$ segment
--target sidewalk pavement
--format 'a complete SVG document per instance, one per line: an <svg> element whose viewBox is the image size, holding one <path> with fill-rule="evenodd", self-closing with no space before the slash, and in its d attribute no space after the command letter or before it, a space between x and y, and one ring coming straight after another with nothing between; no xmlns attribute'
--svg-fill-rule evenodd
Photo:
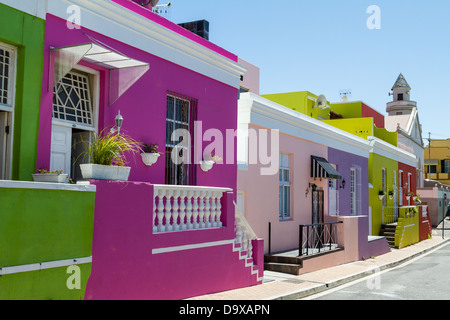
<svg viewBox="0 0 450 320"><path fill-rule="evenodd" d="M296 276L268 271L264 271L264 277L263 284L250 287L200 296L191 298L186 300L291 300L304 298L364 277L372 275L377 272L398 266L412 259L445 245L450 244L450 238L442 239L441 233L437 230L433 230L432 238L401 249L391 249L391 252L385 254L371 259L364 260L328 268L313 272Z"/></svg>

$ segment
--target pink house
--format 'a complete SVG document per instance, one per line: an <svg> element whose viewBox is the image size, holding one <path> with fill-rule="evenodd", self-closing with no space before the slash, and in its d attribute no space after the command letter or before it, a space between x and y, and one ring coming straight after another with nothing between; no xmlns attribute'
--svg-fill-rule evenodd
<svg viewBox="0 0 450 320"><path fill-rule="evenodd" d="M37 166L68 172L74 180L82 181L78 166L82 161L80 143L105 128L114 127L116 115L123 116L122 132L146 144L157 144L162 154L153 166L146 166L139 157L128 159L131 170L128 182L91 180L97 187L92 266L85 299L176 299L258 284L262 282L262 241L256 238L234 207L237 178L236 149L233 133L237 125L237 101L240 79L245 70L235 55L161 17L131 0L93 1L71 0L69 9L66 1L52 1L47 5L44 62ZM204 149L223 158L208 171L202 165ZM226 148L210 144L219 135L227 138ZM184 129L189 135L182 138L172 136L176 129ZM182 163L175 163L172 158L173 153L183 157ZM183 144L190 137L190 145Z"/></svg>
<svg viewBox="0 0 450 320"><path fill-rule="evenodd" d="M244 93L240 95L239 105L238 192L238 204L257 236L264 239L265 269L270 270L299 274L386 253L390 250L384 237L369 237L368 194L368 160L371 148L366 140L341 130L252 93ZM326 255L321 254L328 250Z"/></svg>

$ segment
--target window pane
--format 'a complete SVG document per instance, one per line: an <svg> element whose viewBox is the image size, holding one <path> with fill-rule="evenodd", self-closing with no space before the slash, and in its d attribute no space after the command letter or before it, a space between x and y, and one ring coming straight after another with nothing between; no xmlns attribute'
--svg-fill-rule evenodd
<svg viewBox="0 0 450 320"><path fill-rule="evenodd" d="M289 186L285 186L284 189L285 202L284 203L285 210L284 215L286 217L290 217L290 188Z"/></svg>
<svg viewBox="0 0 450 320"><path fill-rule="evenodd" d="M279 216L280 218L283 217L283 187L281 186L279 186Z"/></svg>
<svg viewBox="0 0 450 320"><path fill-rule="evenodd" d="M290 171L288 170L283 170L284 172L284 181L289 182L290 180Z"/></svg>
<svg viewBox="0 0 450 320"><path fill-rule="evenodd" d="M167 99L167 107L166 118L169 119L174 119L174 98L170 96L168 96Z"/></svg>

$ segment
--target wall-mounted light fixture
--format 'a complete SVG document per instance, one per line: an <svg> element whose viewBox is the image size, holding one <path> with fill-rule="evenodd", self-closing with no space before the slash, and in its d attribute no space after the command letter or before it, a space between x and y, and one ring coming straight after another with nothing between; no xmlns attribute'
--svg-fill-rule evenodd
<svg viewBox="0 0 450 320"><path fill-rule="evenodd" d="M124 118L123 120L123 118L121 114L120 113L120 109L118 113L118 114L115 118L115 122L117 129L118 133L120 133L120 130L122 126Z"/></svg>
<svg viewBox="0 0 450 320"><path fill-rule="evenodd" d="M341 183L341 186L338 188L342 189L345 189L346 182L344 178Z"/></svg>

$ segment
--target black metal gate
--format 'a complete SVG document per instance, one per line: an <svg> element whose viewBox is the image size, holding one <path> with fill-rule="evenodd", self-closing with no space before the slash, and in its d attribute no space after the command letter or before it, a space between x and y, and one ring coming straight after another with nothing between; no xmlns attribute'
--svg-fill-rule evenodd
<svg viewBox="0 0 450 320"><path fill-rule="evenodd" d="M320 247L323 242L322 235L323 237L322 226L318 224L324 223L324 190L312 190L312 224L316 226L312 226L312 237L313 247Z"/></svg>

